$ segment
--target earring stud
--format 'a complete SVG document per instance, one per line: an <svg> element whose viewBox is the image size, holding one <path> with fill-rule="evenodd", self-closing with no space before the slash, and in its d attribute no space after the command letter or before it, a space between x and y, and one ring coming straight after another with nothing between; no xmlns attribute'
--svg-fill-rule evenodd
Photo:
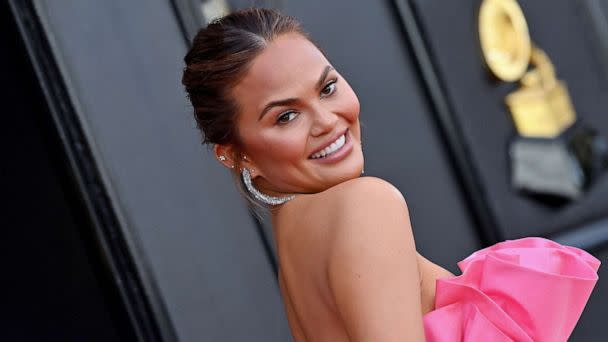
<svg viewBox="0 0 608 342"><path fill-rule="evenodd" d="M220 155L219 158L220 161L225 161L226 159L226 157L222 155Z"/></svg>

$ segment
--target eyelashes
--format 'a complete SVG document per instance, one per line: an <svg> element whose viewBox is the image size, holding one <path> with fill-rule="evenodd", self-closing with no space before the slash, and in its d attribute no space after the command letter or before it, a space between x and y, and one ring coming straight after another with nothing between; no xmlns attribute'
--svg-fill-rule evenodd
<svg viewBox="0 0 608 342"><path fill-rule="evenodd" d="M284 118L288 118L292 115L295 115L293 118L298 115L295 114L298 114L294 111L288 111L279 115L279 116L277 119L277 123L282 124L284 124L291 121L293 119L285 120L284 119Z"/></svg>
<svg viewBox="0 0 608 342"><path fill-rule="evenodd" d="M326 86L322 89L321 93L324 95L323 97L329 96L333 94L335 91L337 80L338 79L334 79L332 80L326 84ZM333 86L332 90L330 93L326 94L323 92L331 86Z"/></svg>
<svg viewBox="0 0 608 342"><path fill-rule="evenodd" d="M337 91L336 87L337 87L338 78L333 78L335 79L330 80L321 91L321 98L323 98L331 96ZM297 117L298 113L292 110L289 110L278 115L276 122L279 124L285 124L290 122ZM330 92L326 92L327 88L332 90Z"/></svg>

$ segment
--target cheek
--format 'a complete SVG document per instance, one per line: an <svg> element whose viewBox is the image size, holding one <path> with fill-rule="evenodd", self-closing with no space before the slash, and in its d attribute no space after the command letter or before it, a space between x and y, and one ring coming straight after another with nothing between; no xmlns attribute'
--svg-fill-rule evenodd
<svg viewBox="0 0 608 342"><path fill-rule="evenodd" d="M343 87L344 92L342 93L342 97L340 105L340 112L344 118L348 123L350 125L351 131L356 140L361 141L361 136L359 119L360 109L360 104L358 99L355 93L350 86L346 86L348 87Z"/></svg>
<svg viewBox="0 0 608 342"><path fill-rule="evenodd" d="M358 119L360 111L360 104L358 98L355 93L347 83L344 88L344 92L341 103L341 111L347 120L352 123L355 123Z"/></svg>
<svg viewBox="0 0 608 342"><path fill-rule="evenodd" d="M300 160L305 152L306 150L306 137L302 129L298 129L294 127L295 129L286 129L275 132L264 137L255 145L255 153L261 157L257 160L262 160L273 163L282 163Z"/></svg>

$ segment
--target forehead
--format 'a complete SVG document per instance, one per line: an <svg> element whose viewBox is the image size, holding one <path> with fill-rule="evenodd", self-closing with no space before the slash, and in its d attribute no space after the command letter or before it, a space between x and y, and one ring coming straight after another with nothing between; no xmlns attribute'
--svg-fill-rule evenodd
<svg viewBox="0 0 608 342"><path fill-rule="evenodd" d="M300 88L304 89L315 84L324 67L329 64L327 60L315 45L299 34L290 33L278 36L254 59L244 78L235 86L234 91L238 101L250 106L254 105L258 109L268 101L297 96Z"/></svg>

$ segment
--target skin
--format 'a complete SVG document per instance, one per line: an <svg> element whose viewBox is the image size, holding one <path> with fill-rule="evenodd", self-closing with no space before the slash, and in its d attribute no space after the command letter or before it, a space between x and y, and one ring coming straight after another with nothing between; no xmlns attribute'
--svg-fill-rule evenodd
<svg viewBox="0 0 608 342"><path fill-rule="evenodd" d="M422 316L434 308L435 279L453 274L417 254L406 202L400 192L388 182L374 177L360 177L364 162L359 123L360 104L352 88L316 47L298 33L288 33L275 38L253 61L245 76L231 92L241 111L236 122L243 148L239 150L232 144L214 146L216 157L224 156L223 165L229 168L236 166L251 169L255 186L264 193L277 196L294 193L297 197L272 211L272 223L279 264L279 284L290 328L296 341L424 341ZM310 158L311 154L327 144L346 129L351 150L343 159L332 163L323 163ZM297 97L291 104L272 107L260 118L262 112L269 102ZM317 86L320 77L328 65L332 68Z"/></svg>

